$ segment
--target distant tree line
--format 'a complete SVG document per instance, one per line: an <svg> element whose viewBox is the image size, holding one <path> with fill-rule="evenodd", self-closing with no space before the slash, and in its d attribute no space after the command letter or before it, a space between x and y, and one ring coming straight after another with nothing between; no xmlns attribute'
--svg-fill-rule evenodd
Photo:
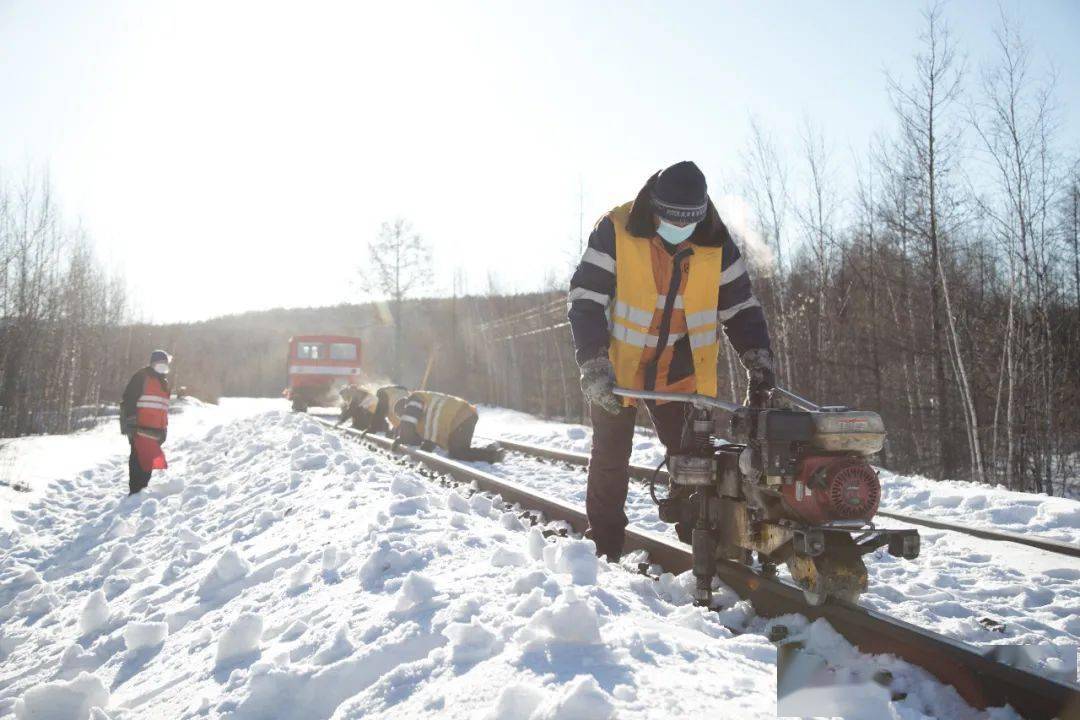
<svg viewBox="0 0 1080 720"><path fill-rule="evenodd" d="M16 184L0 174L0 437L39 432L68 432L96 413L98 403L114 394L110 382L117 369L117 359L110 344L110 329L118 327L126 318L128 306L124 283L102 269L82 228L66 225L56 204L47 175L29 173Z"/></svg>
<svg viewBox="0 0 1080 720"><path fill-rule="evenodd" d="M370 383L400 382L411 387L425 386L461 395L477 402L493 403L554 416L581 418L581 405L568 333L546 336L548 348L538 351L513 334L533 329L542 314L565 305L565 290L531 294L401 299L400 304L376 302L317 308L274 309L227 316L199 322L161 325L131 324L110 331L119 363L111 382L117 397L130 372L142 365L151 350L160 346L174 353L173 388L185 387L193 396L212 402L223 396L278 396L285 389L288 339L299 334L341 334L362 337L362 361ZM399 362L394 340L400 335L402 348Z"/></svg>

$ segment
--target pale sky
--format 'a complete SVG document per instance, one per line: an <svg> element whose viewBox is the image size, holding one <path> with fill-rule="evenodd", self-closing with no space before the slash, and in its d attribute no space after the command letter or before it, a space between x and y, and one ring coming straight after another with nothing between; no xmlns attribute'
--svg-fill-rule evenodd
<svg viewBox="0 0 1080 720"><path fill-rule="evenodd" d="M586 231L604 210L630 199L651 172L682 159L698 161L716 194L736 180L752 114L792 149L805 116L823 127L841 167L850 166L850 152L892 127L883 69L907 73L922 24L920 2L432 2L205 2L0 0L0 169L9 181L31 167L47 167L66 216L86 226L106 263L126 274L143 318L156 321L193 320L252 309L330 304L364 299L351 281L382 221L405 215L433 247L437 275L429 294L448 293L455 268L465 270L468 290L486 291L491 275L504 290L536 290L553 273L564 276L577 244L579 180L583 186ZM1075 149L1080 139L1080 3L1070 0L1004 3L1020 19L1034 46L1037 67L1056 64L1064 134ZM998 5L980 0L954 0L945 11L973 72L991 53Z"/></svg>

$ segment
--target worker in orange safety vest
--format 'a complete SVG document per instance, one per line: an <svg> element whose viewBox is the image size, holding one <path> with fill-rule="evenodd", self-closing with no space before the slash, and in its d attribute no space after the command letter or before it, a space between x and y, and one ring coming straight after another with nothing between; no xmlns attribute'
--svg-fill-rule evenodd
<svg viewBox="0 0 1080 720"><path fill-rule="evenodd" d="M156 350L151 353L149 365L136 372L124 390L120 408L120 421L122 433L127 436L131 449L129 459L129 493L134 494L147 487L153 470L167 468L167 462L161 447L167 435L170 389L167 377L170 369L171 357L163 350Z"/></svg>
<svg viewBox="0 0 1080 720"><path fill-rule="evenodd" d="M497 442L483 447L472 447L473 436L478 419L477 408L461 398L441 393L425 391L415 391L397 401L395 412L400 419L396 432L395 448L403 444L420 446L422 450L431 451L437 447L446 450L452 459L493 463L501 461L504 453Z"/></svg>

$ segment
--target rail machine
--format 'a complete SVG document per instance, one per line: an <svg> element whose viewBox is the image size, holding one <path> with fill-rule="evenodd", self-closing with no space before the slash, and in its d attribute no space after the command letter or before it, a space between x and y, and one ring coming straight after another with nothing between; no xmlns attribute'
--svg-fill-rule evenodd
<svg viewBox="0 0 1080 720"><path fill-rule="evenodd" d="M873 522L882 492L877 473L867 460L882 448L886 434L879 414L837 406L819 406L785 389L774 389L768 408L751 408L696 394L615 389L616 394L637 399L686 402L690 404L679 452L666 457L669 482L667 497L657 498L655 474L650 489L663 521L675 524L680 539L692 545L696 603L707 605L711 600L711 584L718 560L736 560L748 564L756 551L764 575L775 575L779 564L786 564L794 581L800 586L809 604L820 605L830 596L854 602L867 586L867 572L862 556L886 545L891 555L913 560L921 549L916 529L877 529Z"/></svg>

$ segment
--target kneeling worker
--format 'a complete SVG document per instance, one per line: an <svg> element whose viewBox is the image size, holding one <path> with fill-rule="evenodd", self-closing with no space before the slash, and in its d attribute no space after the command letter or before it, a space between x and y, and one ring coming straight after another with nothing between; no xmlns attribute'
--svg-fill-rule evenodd
<svg viewBox="0 0 1080 720"><path fill-rule="evenodd" d="M131 448L129 459L129 494L134 494L147 487L153 470L167 468L167 462L161 447L167 435L170 389L167 377L171 358L164 350L156 350L151 354L149 365L136 372L124 390L120 407L120 418L121 430L128 438Z"/></svg>
<svg viewBox="0 0 1080 720"><path fill-rule="evenodd" d="M417 390L399 402L395 411L401 417L397 432L397 442L409 445L420 445L422 449L428 450L438 447L445 449L452 458L469 461L499 462L502 458L502 450L495 444L480 448L473 448L471 444L478 418L477 408L461 398L444 394Z"/></svg>
<svg viewBox="0 0 1080 720"><path fill-rule="evenodd" d="M377 400L375 395L368 390L358 386L348 385L341 389L342 407L341 414L337 423L339 426L347 419L351 419L353 429L368 430L371 426L377 407Z"/></svg>
<svg viewBox="0 0 1080 720"><path fill-rule="evenodd" d="M398 406L409 396L410 392L402 385L389 385L378 388L375 394L375 408L367 427L363 428L366 432L383 433L392 436L396 433L400 422L400 418L397 411Z"/></svg>

